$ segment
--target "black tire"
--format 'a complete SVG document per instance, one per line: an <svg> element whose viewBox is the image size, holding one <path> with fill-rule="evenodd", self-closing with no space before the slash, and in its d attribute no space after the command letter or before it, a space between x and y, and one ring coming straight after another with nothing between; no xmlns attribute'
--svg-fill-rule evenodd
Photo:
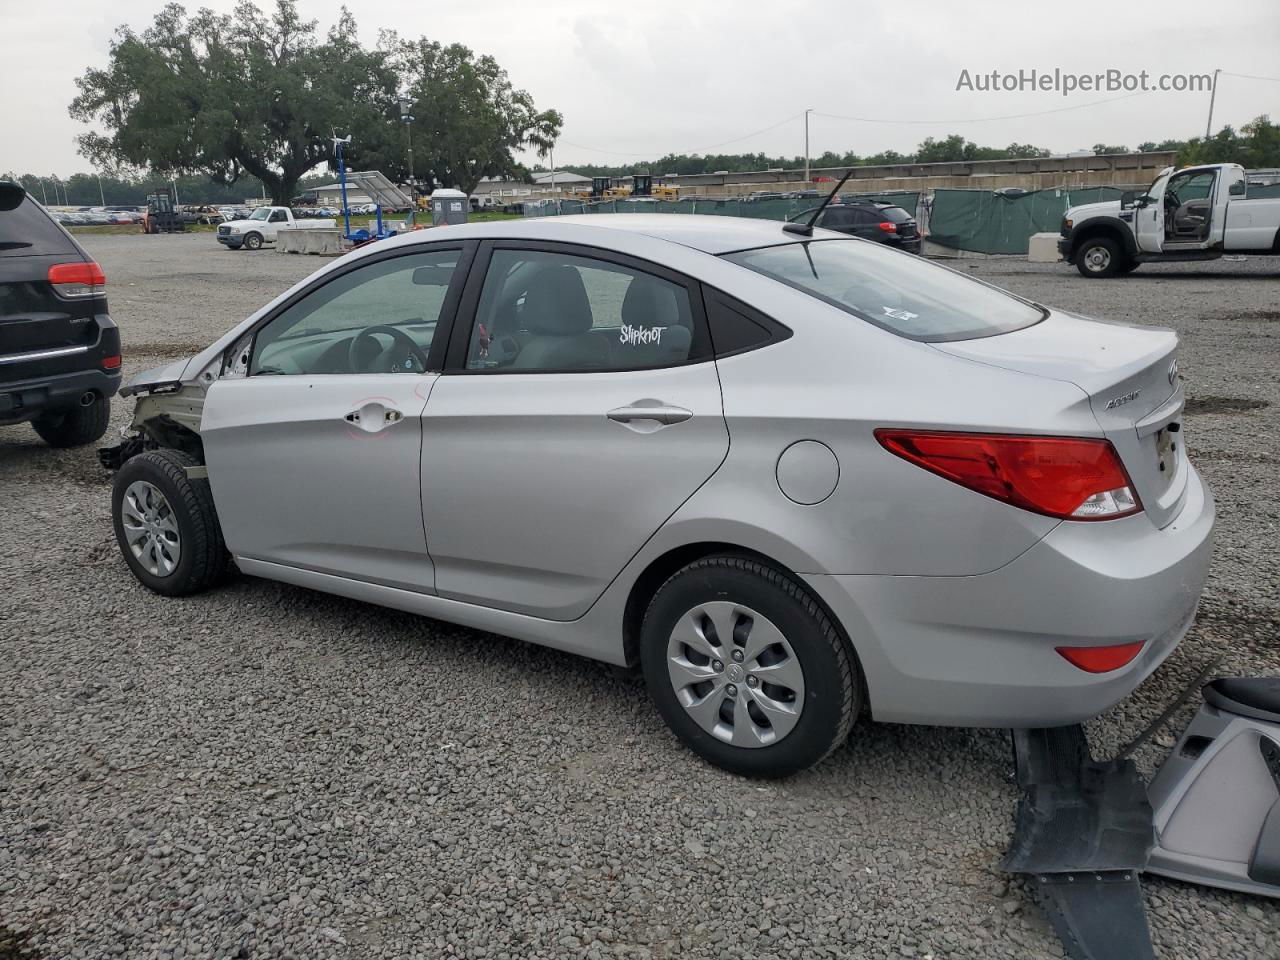
<svg viewBox="0 0 1280 960"><path fill-rule="evenodd" d="M257 250L261 248L263 244L263 239L261 235L255 232L251 232L245 235L243 242L244 249L253 250Z"/></svg>
<svg viewBox="0 0 1280 960"><path fill-rule="evenodd" d="M706 760L735 774L772 779L789 775L817 763L845 742L861 707L863 684L853 651L820 605L794 579L753 558L738 556L713 556L694 562L671 576L655 594L646 611L641 632L640 659L649 692L665 722L685 744ZM753 747L733 746L706 731L681 704L668 674L667 645L678 620L698 605L714 601L741 603L773 623L781 631L797 657L804 677L803 707L794 727L774 744Z"/></svg>
<svg viewBox="0 0 1280 960"><path fill-rule="evenodd" d="M1117 242L1110 237L1100 236L1083 241L1075 253L1075 263L1080 273L1088 279L1104 279L1118 275L1127 259Z"/></svg>
<svg viewBox="0 0 1280 960"><path fill-rule="evenodd" d="M138 581L153 591L166 596L180 596L201 592L219 580L227 568L229 558L220 528L207 479L191 479L185 469L198 463L193 457L171 448L145 452L126 461L114 478L112 496L112 518L116 539L126 563ZM126 492L136 481L145 481L159 490L167 502L179 531L180 545L178 560L172 572L159 576L146 569L132 551L125 533L122 508Z"/></svg>
<svg viewBox="0 0 1280 960"><path fill-rule="evenodd" d="M110 399L97 393L93 402L88 406L79 405L59 411L46 413L32 420L32 425L36 433L52 447L63 448L80 446L95 442L106 433L110 416Z"/></svg>

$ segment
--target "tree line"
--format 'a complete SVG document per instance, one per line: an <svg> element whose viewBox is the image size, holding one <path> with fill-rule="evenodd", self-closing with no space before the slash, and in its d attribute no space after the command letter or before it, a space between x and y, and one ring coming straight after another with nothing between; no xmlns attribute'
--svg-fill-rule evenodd
<svg viewBox="0 0 1280 960"><path fill-rule="evenodd" d="M1244 125L1238 132L1229 125L1207 139L1148 141L1136 145L1137 152L1176 151L1178 165L1202 163L1239 163L1248 168L1280 167L1280 124L1272 124L1266 115ZM810 168L828 168L1049 157L1050 150L1028 144L1012 143L1005 147L981 147L958 133L941 138L926 138L910 154L890 150L871 155L828 151L810 158ZM585 176L621 176L637 172L685 175L709 173L722 170L734 173L766 170L771 168L800 169L805 165L803 156L772 156L762 153L722 154L668 154L658 159L624 164L565 164L561 169ZM1133 153L1128 146L1099 143L1092 147L1095 154Z"/></svg>

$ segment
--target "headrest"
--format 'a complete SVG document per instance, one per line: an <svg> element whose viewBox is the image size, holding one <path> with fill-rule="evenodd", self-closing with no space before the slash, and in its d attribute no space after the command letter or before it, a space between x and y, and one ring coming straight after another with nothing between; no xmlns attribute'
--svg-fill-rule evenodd
<svg viewBox="0 0 1280 960"><path fill-rule="evenodd" d="M645 274L636 274L627 288L621 310L621 319L624 324L637 327L669 327L681 325L680 312L675 290L671 285Z"/></svg>
<svg viewBox="0 0 1280 960"><path fill-rule="evenodd" d="M534 276L525 294L521 317L525 327L530 332L541 335L565 336L581 334L591 329L593 321L590 303L579 271L570 265L560 265L543 270Z"/></svg>

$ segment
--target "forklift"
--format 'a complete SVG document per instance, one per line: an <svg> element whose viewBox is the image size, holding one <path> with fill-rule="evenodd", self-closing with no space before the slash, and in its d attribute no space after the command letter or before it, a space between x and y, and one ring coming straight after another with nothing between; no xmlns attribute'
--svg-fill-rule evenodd
<svg viewBox="0 0 1280 960"><path fill-rule="evenodd" d="M147 209L142 220L142 233L147 234L185 232L185 224L176 204L175 188L171 185L165 185L154 189L147 197Z"/></svg>

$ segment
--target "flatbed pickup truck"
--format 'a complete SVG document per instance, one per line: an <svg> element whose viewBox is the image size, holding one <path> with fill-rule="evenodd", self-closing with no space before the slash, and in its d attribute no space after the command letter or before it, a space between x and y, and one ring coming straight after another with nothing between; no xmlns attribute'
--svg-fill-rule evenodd
<svg viewBox="0 0 1280 960"><path fill-rule="evenodd" d="M288 207L264 206L256 208L248 218L226 222L218 226L217 241L233 249L245 248L251 250L258 250L266 243L274 243L281 228L313 229L336 228L336 219L297 219Z"/></svg>
<svg viewBox="0 0 1280 960"><path fill-rule="evenodd" d="M1216 259L1226 254L1280 256L1280 197L1251 197L1244 168L1236 163L1163 169L1145 193L1127 192L1119 200L1082 205L1068 209L1062 222L1058 252L1087 278L1104 278L1127 274L1144 262L1199 261Z"/></svg>

